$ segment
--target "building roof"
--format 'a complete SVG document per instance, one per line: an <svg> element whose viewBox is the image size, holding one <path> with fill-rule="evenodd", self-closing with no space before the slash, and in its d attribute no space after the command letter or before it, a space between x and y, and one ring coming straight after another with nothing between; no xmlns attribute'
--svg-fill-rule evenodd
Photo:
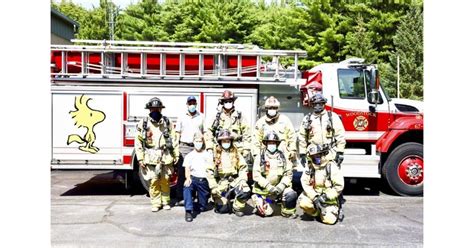
<svg viewBox="0 0 474 248"><path fill-rule="evenodd" d="M53 8L51 8L51 14L69 23L72 25L76 26L78 28L80 26L78 22L75 21L69 17L65 15L59 11Z"/></svg>

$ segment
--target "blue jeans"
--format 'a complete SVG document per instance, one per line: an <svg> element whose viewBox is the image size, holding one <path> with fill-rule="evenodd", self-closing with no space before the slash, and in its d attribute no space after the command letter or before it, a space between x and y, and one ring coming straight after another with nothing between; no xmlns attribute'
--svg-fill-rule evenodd
<svg viewBox="0 0 474 248"><path fill-rule="evenodd" d="M185 208L186 211L192 211L193 209L193 200L192 196L194 191L197 191L198 200L200 209L205 209L210 195L210 190L207 179L205 178L199 178L191 176L191 181L192 179L191 185L183 188L183 192Z"/></svg>

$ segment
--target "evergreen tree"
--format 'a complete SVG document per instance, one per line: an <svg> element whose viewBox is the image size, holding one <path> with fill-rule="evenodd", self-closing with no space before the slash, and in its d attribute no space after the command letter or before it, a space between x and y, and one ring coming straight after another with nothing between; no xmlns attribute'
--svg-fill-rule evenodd
<svg viewBox="0 0 474 248"><path fill-rule="evenodd" d="M400 58L400 98L423 99L423 10L421 5L413 5L399 26L394 37L395 52L390 55L390 63L392 68L396 68L398 55Z"/></svg>

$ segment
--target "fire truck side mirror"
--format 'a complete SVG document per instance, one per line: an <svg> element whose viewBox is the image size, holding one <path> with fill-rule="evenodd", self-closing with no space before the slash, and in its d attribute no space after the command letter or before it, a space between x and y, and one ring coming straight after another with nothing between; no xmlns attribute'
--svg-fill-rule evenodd
<svg viewBox="0 0 474 248"><path fill-rule="evenodd" d="M369 103L374 104L380 103L379 102L379 98L380 96L378 91L376 90L371 90L373 91L369 92L368 99Z"/></svg>
<svg viewBox="0 0 474 248"><path fill-rule="evenodd" d="M379 73L376 67L374 66L370 66L373 67L369 69L369 81L370 91L368 94L368 99L369 103L374 104L378 104L380 99L379 90L380 84L380 80Z"/></svg>

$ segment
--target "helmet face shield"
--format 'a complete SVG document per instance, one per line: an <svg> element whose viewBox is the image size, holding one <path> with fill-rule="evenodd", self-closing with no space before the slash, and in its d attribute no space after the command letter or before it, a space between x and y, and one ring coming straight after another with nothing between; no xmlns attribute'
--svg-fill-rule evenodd
<svg viewBox="0 0 474 248"><path fill-rule="evenodd" d="M152 98L151 98L145 106L146 109L158 108L161 110L162 108L166 108L165 107L162 102L158 97L154 97Z"/></svg>
<svg viewBox="0 0 474 248"><path fill-rule="evenodd" d="M317 144L312 144L308 146L308 153L307 153L309 157L313 162L314 164L319 165L320 165L323 158L325 156L329 153L329 146L326 144L325 144L321 146Z"/></svg>
<svg viewBox="0 0 474 248"><path fill-rule="evenodd" d="M313 109L314 107L314 112L319 113L320 113L324 110L325 104L323 103L316 103L315 105L314 103Z"/></svg>
<svg viewBox="0 0 474 248"><path fill-rule="evenodd" d="M311 155L310 157L314 164L319 165L321 164L321 154L314 154L316 155Z"/></svg>
<svg viewBox="0 0 474 248"><path fill-rule="evenodd" d="M311 97L311 100L310 100L315 112L318 113L322 112L324 109L325 104L327 103L327 99L320 93L317 93Z"/></svg>

